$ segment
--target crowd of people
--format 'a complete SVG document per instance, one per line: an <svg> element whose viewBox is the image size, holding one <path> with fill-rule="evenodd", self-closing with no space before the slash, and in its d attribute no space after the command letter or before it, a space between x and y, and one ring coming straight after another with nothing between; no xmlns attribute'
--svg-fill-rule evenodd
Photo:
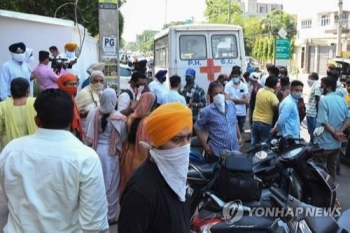
<svg viewBox="0 0 350 233"><path fill-rule="evenodd" d="M31 73L24 59L26 48L23 42L9 46L13 59L0 67L0 134L1 138L0 181L7 204L8 218L4 232L108 232L108 225L118 223L119 233L148 232L189 232L189 201L186 181L189 159L191 137L196 135L205 152L205 158L208 163L217 162L223 150L240 151L248 117L251 130L251 145L270 141L273 136L284 136L300 137L300 124L306 116L311 143L325 149L314 156L316 160L326 165L331 176L336 177L337 160L342 142L346 141L346 131L350 123L349 107L350 103L350 82L345 90L339 82L339 75L331 65L326 76L320 80L316 73L311 73L308 78L308 84L311 90L307 106L302 98L304 84L298 80L290 80L286 69L268 65L266 75L252 70L243 74L240 67L234 66L230 74L220 74L215 82L210 83L207 92L196 83L196 71L188 67L184 75L186 82L183 86L179 75L169 77L170 89L167 85L167 70L159 70L149 85L142 65L132 75L127 88L118 98L115 90L107 87L102 63L95 63L87 67L88 80L82 89L78 90L79 78L69 70L54 70L48 66L50 53L46 51L39 51L39 65ZM33 79L39 84L40 92L36 98L30 97ZM57 48L52 48L52 56L57 56ZM75 49L70 43L65 49Z"/></svg>

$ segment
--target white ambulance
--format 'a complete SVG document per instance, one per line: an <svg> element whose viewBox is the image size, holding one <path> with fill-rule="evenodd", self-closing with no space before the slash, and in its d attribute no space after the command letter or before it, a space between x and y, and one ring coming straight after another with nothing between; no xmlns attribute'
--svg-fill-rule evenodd
<svg viewBox="0 0 350 233"><path fill-rule="evenodd" d="M196 78L195 82L206 91L211 81L215 81L220 74L225 74L229 75L233 66L240 66L243 73L246 69L245 54L243 32L241 26L230 25L208 24L194 24L192 25L181 25L168 28L158 33L154 39L154 67L153 74L162 69L168 70L167 78L176 74L182 78L182 84L185 85L185 73L188 68L193 68L196 72ZM169 84L169 79L166 80Z"/></svg>

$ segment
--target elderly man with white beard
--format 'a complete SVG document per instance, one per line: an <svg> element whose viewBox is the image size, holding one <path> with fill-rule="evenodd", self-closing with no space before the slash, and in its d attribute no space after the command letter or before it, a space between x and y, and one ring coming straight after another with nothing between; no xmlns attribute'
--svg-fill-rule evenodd
<svg viewBox="0 0 350 233"><path fill-rule="evenodd" d="M6 100L11 95L10 90L10 84L13 79L18 77L22 77L26 79L30 82L31 72L28 66L28 64L25 60L25 56L26 46L23 42L19 42L9 46L9 50L11 54L12 59L4 63L0 68L0 101ZM32 89L31 92L32 95Z"/></svg>

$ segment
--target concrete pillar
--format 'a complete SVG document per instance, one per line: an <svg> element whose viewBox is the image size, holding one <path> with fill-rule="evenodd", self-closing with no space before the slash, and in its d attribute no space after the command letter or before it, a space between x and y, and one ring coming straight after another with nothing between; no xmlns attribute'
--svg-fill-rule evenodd
<svg viewBox="0 0 350 233"><path fill-rule="evenodd" d="M120 93L120 86L119 69L118 71L119 63L119 29L118 0L113 0L108 3L99 3L99 59L102 63L104 55L117 60L116 64L112 64L117 67L118 79L118 96ZM109 38L114 38L115 47L113 51L104 52L104 48L105 44L104 37Z"/></svg>
<svg viewBox="0 0 350 233"><path fill-rule="evenodd" d="M317 45L315 47L315 70L313 72L319 73L319 67L320 63L319 65L320 57L320 52L319 54L320 47L321 46Z"/></svg>

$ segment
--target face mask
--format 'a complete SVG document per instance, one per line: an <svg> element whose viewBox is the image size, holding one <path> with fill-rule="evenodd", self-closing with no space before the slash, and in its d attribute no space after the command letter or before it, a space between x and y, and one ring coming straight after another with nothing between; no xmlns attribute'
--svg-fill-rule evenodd
<svg viewBox="0 0 350 233"><path fill-rule="evenodd" d="M186 198L186 187L187 177L189 162L190 144L187 144L184 146L172 149L160 150L152 148L150 150L150 154L154 160L163 177L172 190L176 193L181 202L185 202ZM148 143L139 142L144 145Z"/></svg>
<svg viewBox="0 0 350 233"><path fill-rule="evenodd" d="M240 79L237 77L233 77L235 78L232 78L233 83L235 84L239 84L240 83Z"/></svg>
<svg viewBox="0 0 350 233"><path fill-rule="evenodd" d="M164 76L163 78L162 76L159 80L160 83L164 83L166 81L166 77Z"/></svg>
<svg viewBox="0 0 350 233"><path fill-rule="evenodd" d="M103 89L104 85L101 83L93 83L95 84L90 84L90 88L94 91L97 92L101 92Z"/></svg>
<svg viewBox="0 0 350 233"><path fill-rule="evenodd" d="M315 82L314 80L307 80L308 86L311 88Z"/></svg>
<svg viewBox="0 0 350 233"><path fill-rule="evenodd" d="M297 100L301 98L302 94L302 92L292 92L291 94L293 98L297 99Z"/></svg>
<svg viewBox="0 0 350 233"><path fill-rule="evenodd" d="M224 103L225 99L225 98L224 94L218 94L213 97L213 101L216 105L220 105L220 104Z"/></svg>
<svg viewBox="0 0 350 233"><path fill-rule="evenodd" d="M138 93L142 93L142 92L144 89L144 85L139 85L138 89Z"/></svg>
<svg viewBox="0 0 350 233"><path fill-rule="evenodd" d="M228 82L226 79L223 83L224 87Z"/></svg>
<svg viewBox="0 0 350 233"><path fill-rule="evenodd" d="M25 57L25 54L21 54L13 53L12 54L13 59L17 61L17 62L21 62L20 63L24 61Z"/></svg>
<svg viewBox="0 0 350 233"><path fill-rule="evenodd" d="M194 84L194 79L186 79L186 84L189 85Z"/></svg>
<svg viewBox="0 0 350 233"><path fill-rule="evenodd" d="M66 86L64 90L69 94L73 96L74 95L76 94L77 90L77 86L68 86L70 87Z"/></svg>
<svg viewBox="0 0 350 233"><path fill-rule="evenodd" d="M75 56L75 52L65 51L67 52L65 52L68 58L73 58Z"/></svg>

